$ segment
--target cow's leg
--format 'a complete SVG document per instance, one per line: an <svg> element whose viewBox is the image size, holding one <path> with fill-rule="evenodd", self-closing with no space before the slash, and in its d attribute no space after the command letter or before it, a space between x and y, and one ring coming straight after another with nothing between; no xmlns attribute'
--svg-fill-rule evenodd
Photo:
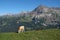
<svg viewBox="0 0 60 40"><path fill-rule="evenodd" d="M20 30L23 32L24 32L24 30Z"/></svg>
<svg viewBox="0 0 60 40"><path fill-rule="evenodd" d="M18 30L18 33L22 32L20 31L22 30Z"/></svg>
<svg viewBox="0 0 60 40"><path fill-rule="evenodd" d="M20 31L23 32L23 30Z"/></svg>

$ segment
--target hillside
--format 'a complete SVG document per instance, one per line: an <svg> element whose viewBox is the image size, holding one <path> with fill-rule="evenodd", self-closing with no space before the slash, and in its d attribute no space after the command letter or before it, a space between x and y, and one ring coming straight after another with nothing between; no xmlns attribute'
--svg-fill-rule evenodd
<svg viewBox="0 0 60 40"><path fill-rule="evenodd" d="M56 29L46 29L48 30L43 30L33 31L29 31L22 33L14 33L12 32L0 33L0 40L60 40L60 30Z"/></svg>
<svg viewBox="0 0 60 40"><path fill-rule="evenodd" d="M0 32L17 32L19 26L24 25L25 27L25 31L35 30L39 30L50 29L56 29L54 28L59 29L60 29L60 7L50 7L42 5L37 6L34 10L33 10L29 12L20 12L22 13L11 15L13 14L9 14L1 16L0 17Z"/></svg>

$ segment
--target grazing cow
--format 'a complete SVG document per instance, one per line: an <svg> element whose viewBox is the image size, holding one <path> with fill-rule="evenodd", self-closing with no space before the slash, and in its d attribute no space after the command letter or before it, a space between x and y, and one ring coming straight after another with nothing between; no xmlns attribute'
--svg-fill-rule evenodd
<svg viewBox="0 0 60 40"><path fill-rule="evenodd" d="M23 32L24 32L24 26L20 26L18 30L18 33Z"/></svg>

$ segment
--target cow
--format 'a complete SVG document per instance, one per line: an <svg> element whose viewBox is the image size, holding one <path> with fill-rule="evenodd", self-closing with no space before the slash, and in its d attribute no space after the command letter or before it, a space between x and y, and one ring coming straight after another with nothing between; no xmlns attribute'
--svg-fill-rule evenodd
<svg viewBox="0 0 60 40"><path fill-rule="evenodd" d="M18 33L23 32L24 32L25 28L24 30L24 26L20 26L18 29Z"/></svg>

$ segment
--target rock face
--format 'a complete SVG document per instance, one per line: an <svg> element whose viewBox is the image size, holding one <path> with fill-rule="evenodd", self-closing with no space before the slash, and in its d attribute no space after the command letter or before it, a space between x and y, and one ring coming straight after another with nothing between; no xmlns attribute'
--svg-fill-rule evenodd
<svg viewBox="0 0 60 40"><path fill-rule="evenodd" d="M31 29L32 30L32 29L36 29L37 28L37 29L40 29L41 28L41 29L44 28L45 26L50 26L49 28L52 28L53 26L56 26L57 28L60 28L60 7L48 7L43 5L40 5L36 8L30 12L23 12L18 14L12 15L10 13L9 15L0 16L0 32L17 32L18 26L24 25L26 28L27 31L29 29L30 30ZM42 25L44 26L43 28ZM34 23L35 23L35 24ZM52 26L52 27L51 26Z"/></svg>
<svg viewBox="0 0 60 40"><path fill-rule="evenodd" d="M32 11L35 12L40 13L47 12L60 12L60 8L49 7L42 5L39 6Z"/></svg>
<svg viewBox="0 0 60 40"><path fill-rule="evenodd" d="M47 12L48 12L48 10L49 8L45 6L41 5L39 6L32 11L34 11L38 13Z"/></svg>
<svg viewBox="0 0 60 40"><path fill-rule="evenodd" d="M38 7L34 9L31 13L32 13L32 17L38 18L39 19L44 18L45 20L45 22L43 23L51 25L49 24L54 25L56 24L57 25L59 21L60 23L59 19L60 21L60 7L48 7L43 5L39 5Z"/></svg>

